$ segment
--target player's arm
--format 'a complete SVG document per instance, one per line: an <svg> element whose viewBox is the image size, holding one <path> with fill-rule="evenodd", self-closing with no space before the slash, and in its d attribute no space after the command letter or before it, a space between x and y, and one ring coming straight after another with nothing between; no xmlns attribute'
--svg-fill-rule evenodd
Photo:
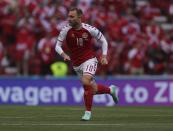
<svg viewBox="0 0 173 131"><path fill-rule="evenodd" d="M102 51L101 64L104 65L108 64L107 55L108 45L106 40L104 36L102 34L102 38L100 39L100 43L102 43Z"/></svg>
<svg viewBox="0 0 173 131"><path fill-rule="evenodd" d="M99 43L103 44L102 45L102 51L101 64L104 65L108 64L107 56L108 44L104 36L102 35L100 39L99 38Z"/></svg>
<svg viewBox="0 0 173 131"><path fill-rule="evenodd" d="M57 39L56 45L55 49L57 53L63 57L64 61L70 61L70 57L64 52L62 48L62 44L66 36L67 31L64 29L63 31L62 29Z"/></svg>
<svg viewBox="0 0 173 131"><path fill-rule="evenodd" d="M92 28L92 35L97 39L100 44L102 44L102 53L101 60L100 61L102 65L104 65L108 64L107 55L108 48L108 44L104 36L97 28L93 27Z"/></svg>
<svg viewBox="0 0 173 131"><path fill-rule="evenodd" d="M58 40L57 40L56 44L56 48L55 49L57 53L63 57L64 61L70 61L70 57L64 52L61 46L62 46L62 42Z"/></svg>

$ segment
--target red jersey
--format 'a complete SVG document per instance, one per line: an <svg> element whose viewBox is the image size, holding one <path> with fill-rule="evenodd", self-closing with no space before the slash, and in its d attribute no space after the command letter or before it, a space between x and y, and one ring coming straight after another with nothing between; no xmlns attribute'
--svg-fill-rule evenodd
<svg viewBox="0 0 173 131"><path fill-rule="evenodd" d="M72 60L73 66L78 66L87 60L92 58L96 56L94 50L94 46L92 42L92 39L93 37L99 40L103 36L101 32L96 28L87 24L82 23L82 28L79 30L77 30L73 28L69 25L63 27L58 37L58 41L62 42L62 41L66 40L67 46L68 46L71 60Z"/></svg>

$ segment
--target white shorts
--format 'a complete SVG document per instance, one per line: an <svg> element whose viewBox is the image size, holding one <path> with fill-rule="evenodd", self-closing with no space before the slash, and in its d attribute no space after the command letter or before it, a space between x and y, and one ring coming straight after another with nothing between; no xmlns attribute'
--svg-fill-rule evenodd
<svg viewBox="0 0 173 131"><path fill-rule="evenodd" d="M80 78L85 74L94 76L96 72L97 68L97 62L98 64L97 58L92 58L88 60L83 63L79 66L77 67L73 67L75 71Z"/></svg>

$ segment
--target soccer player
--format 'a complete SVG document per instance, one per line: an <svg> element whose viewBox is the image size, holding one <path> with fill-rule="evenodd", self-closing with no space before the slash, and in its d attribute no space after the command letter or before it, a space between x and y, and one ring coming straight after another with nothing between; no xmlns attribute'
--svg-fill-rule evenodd
<svg viewBox="0 0 173 131"><path fill-rule="evenodd" d="M73 67L78 76L79 76L84 88L84 101L86 109L86 110L81 120L87 121L91 119L91 111L93 99L93 95L98 94L110 94L117 105L118 101L118 97L116 94L116 86L114 85L110 85L109 87L102 85L97 84L94 79L94 77L97 67L97 63L98 63L93 47L94 46L92 42L91 43L92 38L93 38L97 39L100 44L102 44L102 54L100 62L103 66L104 65L108 64L107 57L107 51L108 45L106 40L102 33L96 28L90 25L81 22L81 18L83 14L80 8L71 8L68 13L68 22L70 23L63 27L57 39L56 45L55 49L57 53L63 57L64 61L71 61L73 65ZM67 46L69 49L70 56L65 53L62 49L61 47L64 40L66 40Z"/></svg>

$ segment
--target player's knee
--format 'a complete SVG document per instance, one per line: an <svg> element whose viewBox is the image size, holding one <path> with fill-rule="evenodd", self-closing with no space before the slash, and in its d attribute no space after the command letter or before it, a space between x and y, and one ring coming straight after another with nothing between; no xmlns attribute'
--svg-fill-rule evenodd
<svg viewBox="0 0 173 131"><path fill-rule="evenodd" d="M85 85L90 86L91 84L91 79L87 77L82 77L81 82L82 80L83 85Z"/></svg>

